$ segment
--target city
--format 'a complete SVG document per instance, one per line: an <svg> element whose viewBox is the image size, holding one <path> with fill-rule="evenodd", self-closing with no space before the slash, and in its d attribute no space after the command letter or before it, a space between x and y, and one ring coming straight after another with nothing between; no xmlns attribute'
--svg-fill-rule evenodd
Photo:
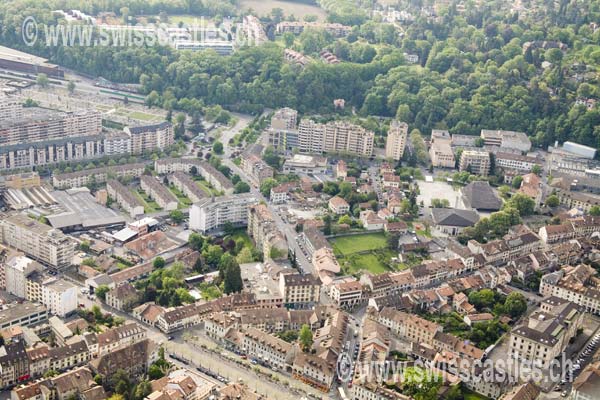
<svg viewBox="0 0 600 400"><path fill-rule="evenodd" d="M598 87L599 13L593 0L504 4L496 1L228 0L78 2L9 0L0 6L0 19L7 27L0 34L0 390L3 400L259 400L274 399L411 400L501 400L600 399L600 176ZM49 39L60 28L96 39L73 44Z"/></svg>

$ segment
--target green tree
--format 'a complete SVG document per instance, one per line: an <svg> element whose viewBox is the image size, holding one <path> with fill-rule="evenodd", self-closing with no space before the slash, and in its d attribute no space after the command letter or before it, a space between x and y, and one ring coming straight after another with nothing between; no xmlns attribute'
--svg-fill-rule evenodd
<svg viewBox="0 0 600 400"><path fill-rule="evenodd" d="M138 383L135 389L135 393L134 394L135 400L142 400L147 397L151 392L152 394L152 386L149 381L144 380Z"/></svg>
<svg viewBox="0 0 600 400"><path fill-rule="evenodd" d="M546 199L545 204L545 205L552 208L557 207L560 203L559 199L557 195L551 195Z"/></svg>
<svg viewBox="0 0 600 400"><path fill-rule="evenodd" d="M542 170L541 166L537 165L534 165L531 170L531 172L539 176L541 176L542 172Z"/></svg>
<svg viewBox="0 0 600 400"><path fill-rule="evenodd" d="M250 186L245 182L241 181L234 185L234 193L246 193L250 192Z"/></svg>
<svg viewBox="0 0 600 400"><path fill-rule="evenodd" d="M252 250L248 247L243 247L236 257L236 261L240 264L250 263L254 261L254 256L253 258Z"/></svg>
<svg viewBox="0 0 600 400"><path fill-rule="evenodd" d="M504 208L512 208L516 209L521 217L527 216L533 214L535 210L535 201L528 196L524 194L520 193L516 193L504 204Z"/></svg>
<svg viewBox="0 0 600 400"><path fill-rule="evenodd" d="M156 257L153 262L153 268L156 269L160 269L164 268L165 264L166 264L165 260L161 257Z"/></svg>
<svg viewBox="0 0 600 400"><path fill-rule="evenodd" d="M263 196L267 198L270 196L270 192L272 188L277 187L278 183L275 179L271 178L268 178L263 180L260 184L260 191Z"/></svg>
<svg viewBox="0 0 600 400"><path fill-rule="evenodd" d="M36 82L41 88L46 88L49 86L50 82L48 77L45 73L41 73L37 75Z"/></svg>
<svg viewBox="0 0 600 400"><path fill-rule="evenodd" d="M215 267L219 264L223 255L223 250L221 246L215 245L210 245L203 253L203 255L206 261L210 266Z"/></svg>
<svg viewBox="0 0 600 400"><path fill-rule="evenodd" d="M214 153L219 155L223 154L223 149L224 149L223 145L224 144L219 141L215 141L212 148L214 152Z"/></svg>
<svg viewBox="0 0 600 400"><path fill-rule="evenodd" d="M592 206L589 211L589 214L593 216L600 216L600 206Z"/></svg>
<svg viewBox="0 0 600 400"><path fill-rule="evenodd" d="M106 299L106 295L110 289L107 285L100 285L96 290L95 292L97 297L103 301L107 300Z"/></svg>
<svg viewBox="0 0 600 400"><path fill-rule="evenodd" d="M202 250L204 243L204 239L201 234L195 233L191 233L188 239L188 243L189 245L193 250L200 251Z"/></svg>
<svg viewBox="0 0 600 400"><path fill-rule="evenodd" d="M350 216L346 215L342 215L338 220L338 224L345 224L350 225L352 222L352 220Z"/></svg>
<svg viewBox="0 0 600 400"><path fill-rule="evenodd" d="M521 293L517 292L511 292L508 296L505 302L505 309L508 314L513 318L517 318L524 314L527 309L527 302L525 298Z"/></svg>
<svg viewBox="0 0 600 400"><path fill-rule="evenodd" d="M515 176L517 177L513 178L512 185L513 188L518 189L519 189L523 181L523 178L520 176Z"/></svg>
<svg viewBox="0 0 600 400"><path fill-rule="evenodd" d="M299 333L299 340L301 347L304 352L309 352L313 344L313 334L311 330L309 325L305 324L301 327L301 329Z"/></svg>
<svg viewBox="0 0 600 400"><path fill-rule="evenodd" d="M228 294L240 292L243 288L243 283L241 275L241 270L239 264L233 258L233 263L231 263L225 267L224 276L224 293Z"/></svg>
<svg viewBox="0 0 600 400"><path fill-rule="evenodd" d="M71 81L70 80L67 86L67 90L68 88L69 93L73 94L76 88L76 86L75 82Z"/></svg>
<svg viewBox="0 0 600 400"><path fill-rule="evenodd" d="M185 218L185 216L182 211L178 210L172 210L171 212L170 210L169 217L177 224L179 224L183 222Z"/></svg>

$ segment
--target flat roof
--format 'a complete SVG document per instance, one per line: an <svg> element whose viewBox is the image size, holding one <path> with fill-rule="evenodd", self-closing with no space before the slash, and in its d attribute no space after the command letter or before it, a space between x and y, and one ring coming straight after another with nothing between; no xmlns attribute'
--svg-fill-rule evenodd
<svg viewBox="0 0 600 400"><path fill-rule="evenodd" d="M127 221L119 213L96 202L94 198L87 189L82 190L56 191L50 193L53 197L66 211L48 216L47 219L54 228L65 228L77 226L89 227L123 224Z"/></svg>

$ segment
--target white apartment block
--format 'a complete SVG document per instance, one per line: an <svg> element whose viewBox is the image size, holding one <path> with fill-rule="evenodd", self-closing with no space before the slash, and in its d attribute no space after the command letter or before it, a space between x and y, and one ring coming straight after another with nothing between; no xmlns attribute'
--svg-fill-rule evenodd
<svg viewBox="0 0 600 400"><path fill-rule="evenodd" d="M0 238L5 244L15 248L25 253L30 257L44 264L57 269L63 269L69 267L72 263L75 250L75 246L74 242L60 231L21 214L13 214L0 219Z"/></svg>
<svg viewBox="0 0 600 400"><path fill-rule="evenodd" d="M132 142L131 137L124 132L118 131L116 132L111 132L105 135L103 139L103 155L107 156L111 156L125 154L132 154Z"/></svg>
<svg viewBox="0 0 600 400"><path fill-rule="evenodd" d="M406 144L408 133L408 124L395 120L393 120L390 125L386 141L385 153L387 158L399 161L403 156Z"/></svg>
<svg viewBox="0 0 600 400"><path fill-rule="evenodd" d="M135 127L127 127L123 130L131 137L131 148L132 154L141 154L150 152L156 149L164 149L174 143L174 133L171 123L167 122L163 122L159 124Z"/></svg>
<svg viewBox="0 0 600 400"><path fill-rule="evenodd" d="M204 233L221 228L227 223L240 226L247 225L248 219L248 206L258 203L256 199L251 193L238 194L213 198L207 198L197 203L193 204L190 210L190 229L196 230Z"/></svg>
<svg viewBox="0 0 600 400"><path fill-rule="evenodd" d="M446 131L432 130L431 145L429 153L433 167L448 168L455 168L455 161L454 154L451 147L451 139L450 134Z"/></svg>
<svg viewBox="0 0 600 400"><path fill-rule="evenodd" d="M297 308L309 307L319 302L320 296L321 281L312 275L290 274L280 274L279 287L280 292L283 297L283 301L285 305L292 305Z"/></svg>
<svg viewBox="0 0 600 400"><path fill-rule="evenodd" d="M19 98L10 96L8 95L0 94L0 121L9 120L13 120L22 118L23 112L23 107Z"/></svg>
<svg viewBox="0 0 600 400"><path fill-rule="evenodd" d="M53 181L52 182L53 186L58 189L66 189L86 186L92 182L103 183L109 179L109 175L115 178L140 178L144 172L146 165L142 163L137 163L135 164L127 164L111 167L97 168L69 173L57 174L52 177Z"/></svg>
<svg viewBox="0 0 600 400"><path fill-rule="evenodd" d="M42 271L43 267L35 261L23 255L17 255L7 261L4 268L5 270L5 275L6 291L9 293L21 298L27 298L27 276L36 271Z"/></svg>
<svg viewBox="0 0 600 400"><path fill-rule="evenodd" d="M271 128L275 130L295 130L297 126L298 115L298 111L288 108L282 108L275 112L271 119Z"/></svg>
<svg viewBox="0 0 600 400"><path fill-rule="evenodd" d="M179 190L194 203L198 202L207 197L207 193L188 175L186 173L178 171L169 176L169 182Z"/></svg>
<svg viewBox="0 0 600 400"><path fill-rule="evenodd" d="M531 172L532 168L537 165L540 166L542 165L541 161L534 157L525 156L517 154L510 153L498 152L496 155L496 166L502 168L524 172Z"/></svg>
<svg viewBox="0 0 600 400"><path fill-rule="evenodd" d="M52 278L43 283L42 288L42 298L41 302L48 308L48 312L63 317L76 310L78 306L77 294L78 290L76 286L62 279Z"/></svg>
<svg viewBox="0 0 600 400"><path fill-rule="evenodd" d="M460 171L469 171L473 174L481 176L487 176L490 171L490 157L488 152L481 150L471 150L464 150L461 155L460 159L459 168Z"/></svg>
<svg viewBox="0 0 600 400"><path fill-rule="evenodd" d="M359 304L363 301L363 287L361 283L357 281L351 281L349 282L345 282L333 285L330 291L330 296L335 303L340 307L350 309Z"/></svg>
<svg viewBox="0 0 600 400"><path fill-rule="evenodd" d="M160 207L167 211L177 210L179 204L178 199L164 186L162 182L158 181L156 177L147 175L143 175L140 179L140 186L150 198L154 200Z"/></svg>
<svg viewBox="0 0 600 400"><path fill-rule="evenodd" d="M325 153L330 152L352 154L366 157L370 157L373 152L374 133L359 126L345 122L336 121L325 124L320 124L310 120L304 120L299 124L298 135L298 147L301 152L310 153Z"/></svg>
<svg viewBox="0 0 600 400"><path fill-rule="evenodd" d="M190 173L194 167L200 176L217 190L223 192L227 195L233 194L234 186L228 178L207 162L198 159L186 158L169 158L167 159L157 160L155 163L155 171L159 174L170 174L176 172L181 172Z"/></svg>
<svg viewBox="0 0 600 400"><path fill-rule="evenodd" d="M112 179L107 182L106 188L109 196L117 202L123 209L129 213L132 218L136 218L136 217L144 214L144 207L139 199L125 186L116 180Z"/></svg>

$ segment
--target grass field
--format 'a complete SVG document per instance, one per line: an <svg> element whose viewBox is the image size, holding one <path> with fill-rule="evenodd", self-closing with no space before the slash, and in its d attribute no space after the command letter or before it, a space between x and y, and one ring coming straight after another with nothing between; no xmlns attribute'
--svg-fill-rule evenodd
<svg viewBox="0 0 600 400"><path fill-rule="evenodd" d="M387 250L387 241L384 233L371 233L351 236L339 237L331 240L332 246L345 274L355 274L363 270L367 270L375 274L379 274L384 272L390 270L389 262L391 258L395 256L394 252Z"/></svg>
<svg viewBox="0 0 600 400"><path fill-rule="evenodd" d="M180 190L173 186L168 186L169 190L176 196L179 202L179 209L186 208L192 205L192 201L181 192Z"/></svg>
<svg viewBox="0 0 600 400"><path fill-rule="evenodd" d="M462 391L463 395L463 399L466 400L489 400L489 398L481 395L475 392L469 390L465 388L464 387Z"/></svg>
<svg viewBox="0 0 600 400"><path fill-rule="evenodd" d="M380 249L387 247L387 242L384 233L373 233L371 234L365 234L341 237L335 238L331 241L336 252L342 255L348 255L364 251Z"/></svg>
<svg viewBox="0 0 600 400"><path fill-rule="evenodd" d="M326 12L322 9L315 5L305 4L299 2L280 0L240 0L240 8L244 10L251 8L256 11L260 15L264 15L269 14L273 8L280 8L284 10L284 15L288 16L293 14L296 18L302 20L305 15L314 15L318 17L318 21L324 22L327 16Z"/></svg>
<svg viewBox="0 0 600 400"><path fill-rule="evenodd" d="M153 213L162 210L162 208L154 201L147 196L147 194L140 189L141 190L134 191L134 193L141 201L144 206L144 209L145 213Z"/></svg>

